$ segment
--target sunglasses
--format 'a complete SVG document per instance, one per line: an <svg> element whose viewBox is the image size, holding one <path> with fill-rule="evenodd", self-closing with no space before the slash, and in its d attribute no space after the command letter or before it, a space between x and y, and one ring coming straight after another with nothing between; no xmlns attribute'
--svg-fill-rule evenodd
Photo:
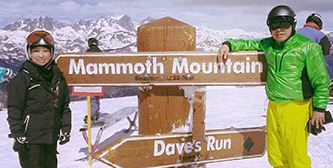
<svg viewBox="0 0 333 168"><path fill-rule="evenodd" d="M27 43L30 45L37 43L42 39L47 43L51 45L54 45L54 41L52 36L47 32L43 31L36 31L32 33L27 37Z"/></svg>
<svg viewBox="0 0 333 168"><path fill-rule="evenodd" d="M269 25L269 29L271 30L275 30L279 28L287 29L291 26L292 26L290 23L286 22L274 22L276 23L272 23Z"/></svg>

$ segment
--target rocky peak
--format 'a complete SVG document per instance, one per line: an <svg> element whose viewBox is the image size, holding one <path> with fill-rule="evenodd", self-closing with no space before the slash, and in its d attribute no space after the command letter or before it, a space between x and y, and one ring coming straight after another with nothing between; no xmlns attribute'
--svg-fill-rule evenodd
<svg viewBox="0 0 333 168"><path fill-rule="evenodd" d="M116 23L125 29L129 31L135 31L135 24L133 20L129 16L125 15L121 17Z"/></svg>
<svg viewBox="0 0 333 168"><path fill-rule="evenodd" d="M56 29L57 28L64 26L64 24L63 23L59 23L52 18L47 16L43 17L41 17L33 19L31 19L29 18L17 21L15 23L7 25L2 29L5 30L14 31L21 30L30 32L35 30L38 29L43 29L48 31L52 31Z"/></svg>

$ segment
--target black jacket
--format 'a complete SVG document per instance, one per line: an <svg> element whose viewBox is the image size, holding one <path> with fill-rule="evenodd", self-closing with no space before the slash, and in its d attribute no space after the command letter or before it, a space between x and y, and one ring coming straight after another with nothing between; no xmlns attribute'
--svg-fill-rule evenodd
<svg viewBox="0 0 333 168"><path fill-rule="evenodd" d="M47 144L56 143L61 128L63 133L64 132L70 133L71 129L71 111L69 107L69 100L68 87L62 73L54 62L51 67L53 75L49 83L41 74L37 67L27 60L22 66L16 77L11 80L8 86L8 116L7 120L9 124L12 137L17 137L26 136L29 143L42 144Z"/></svg>
<svg viewBox="0 0 333 168"><path fill-rule="evenodd" d="M90 45L86 52L102 52L98 46L94 45Z"/></svg>

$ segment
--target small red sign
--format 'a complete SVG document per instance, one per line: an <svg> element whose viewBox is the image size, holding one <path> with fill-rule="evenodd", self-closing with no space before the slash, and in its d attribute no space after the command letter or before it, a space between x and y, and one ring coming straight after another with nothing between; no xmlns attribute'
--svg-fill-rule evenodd
<svg viewBox="0 0 333 168"><path fill-rule="evenodd" d="M75 96L103 96L103 87L99 87L83 86L73 86L72 89L72 95Z"/></svg>

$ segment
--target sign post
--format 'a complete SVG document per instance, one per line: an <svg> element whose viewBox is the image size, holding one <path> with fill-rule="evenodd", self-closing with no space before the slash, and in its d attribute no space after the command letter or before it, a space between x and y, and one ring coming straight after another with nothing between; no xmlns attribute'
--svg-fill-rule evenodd
<svg viewBox="0 0 333 168"><path fill-rule="evenodd" d="M88 163L91 168L92 164L92 155L91 157L92 150L91 135L91 114L90 101L90 97L88 94L87 99L87 126L88 136L87 134L88 138L88 151L89 155L88 159Z"/></svg>
<svg viewBox="0 0 333 168"><path fill-rule="evenodd" d="M133 53L129 54L121 53L102 53L101 55L77 54L62 54L57 59L59 66L64 73L66 79L69 85L80 86L101 86L105 85L116 86L204 86L209 85L213 86L226 85L264 85L267 67L264 56L260 53L256 52L245 52L231 53L226 63L216 63L216 53L184 52L149 52L147 53ZM162 157L154 157L150 154L148 155L132 151L141 151L140 145L144 147L150 144L141 143L132 146L127 149L130 153L126 157L120 157L118 149L113 147L115 144L107 145L113 150L105 149L99 151L93 156L108 164L124 164L117 162L135 163L127 159L132 153L134 156L147 156L144 158L139 158L140 162L147 160L151 157L155 158L162 158L160 162L156 162L156 165L163 164L171 166L176 165L211 162L239 158L243 158L261 156L261 154L248 153L243 157L243 151L237 155L230 155L224 152L218 155L218 159L211 160L211 151L200 150L192 155L184 154L179 155L168 163L162 162L166 158ZM195 97L194 105L198 111L194 112L193 117L193 131L191 135L188 134L176 141L183 141L189 138L195 142L199 142L203 145L202 149L206 149L205 144L209 142L201 141L207 138L208 132L204 132L204 125L202 126L205 108L202 104L204 103L204 94L197 93ZM264 138L256 141L255 136L248 141L241 139L246 144L252 144L255 140L255 144L259 144L264 148ZM166 152L170 153L176 150L177 146L169 145ZM260 131L263 133L254 133L260 137L264 136L264 129ZM185 144L178 144L178 148L183 148ZM86 94L86 89L78 89L85 93L78 94ZM117 161L113 161L114 157L110 156L118 156ZM236 136L233 142L236 142L240 136ZM105 152L99 157L100 152ZM231 148L232 151L238 148ZM143 163L143 167L148 166ZM223 158L227 156L231 157Z"/></svg>
<svg viewBox="0 0 333 168"><path fill-rule="evenodd" d="M267 69L266 60L262 53L254 51L248 52L238 52L230 53L228 59L223 63L217 62L217 53L195 52L195 28L182 22L166 17L144 25L138 29L138 51L146 51L135 53L88 53L62 54L58 56L56 60L65 77L68 84L76 87L87 86L149 86L146 90L142 89L138 95L139 103L139 132L140 136L130 137L113 142L104 148L92 154L95 158L109 165L116 167L142 167L159 166L163 167L188 165L198 163L204 163L243 158L262 156L265 148L265 132L263 128L236 130L205 131L205 92L194 92L193 109L185 97L185 91L178 86L223 86L246 85L264 85ZM191 133L172 134L172 129L184 126L191 116L193 125ZM90 107L88 107L88 113L90 118ZM193 114L189 115L191 109ZM161 134L160 137L154 134Z"/></svg>
<svg viewBox="0 0 333 168"><path fill-rule="evenodd" d="M171 133L173 128L177 128L185 125L191 121L188 121L191 114L189 101L185 96L184 90L177 86L153 86L149 89L143 90L138 92L139 110L139 134L149 135ZM196 51L196 31L195 27L170 17L165 17L153 21L139 26L137 30L137 52L157 52L180 51Z"/></svg>
<svg viewBox="0 0 333 168"><path fill-rule="evenodd" d="M88 153L89 153L88 160L88 164L91 168L92 164L92 152L91 133L91 97L89 96L103 96L103 92L102 87L95 87L73 86L72 89L72 95L75 96L87 96L87 135Z"/></svg>

